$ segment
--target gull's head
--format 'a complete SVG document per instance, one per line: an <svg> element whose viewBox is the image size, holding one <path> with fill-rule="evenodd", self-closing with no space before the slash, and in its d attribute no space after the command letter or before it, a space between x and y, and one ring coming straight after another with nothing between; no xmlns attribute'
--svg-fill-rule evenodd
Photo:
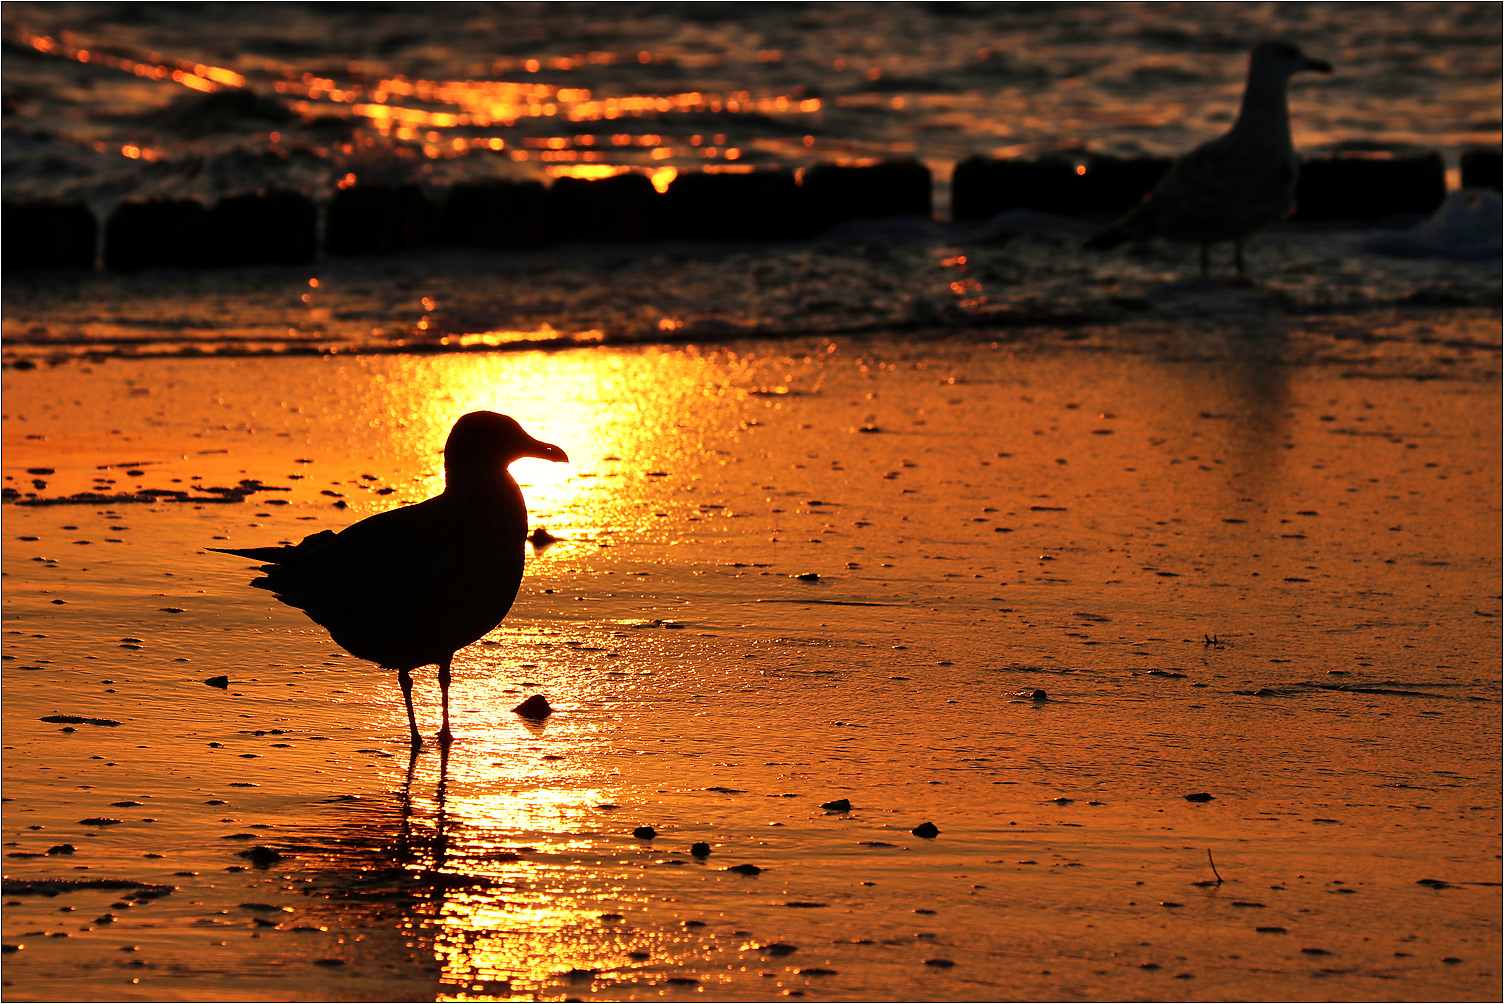
<svg viewBox="0 0 1504 1004"><path fill-rule="evenodd" d="M1250 59L1251 74L1265 74L1286 78L1298 72L1311 71L1330 74L1333 66L1326 61L1306 56L1299 47L1292 43L1283 41L1264 41L1253 48Z"/></svg>
<svg viewBox="0 0 1504 1004"><path fill-rule="evenodd" d="M446 471L485 469L503 469L513 461L527 457L567 463L567 454L560 447L537 440L530 435L512 418L494 412L479 411L464 415L454 424L444 449Z"/></svg>

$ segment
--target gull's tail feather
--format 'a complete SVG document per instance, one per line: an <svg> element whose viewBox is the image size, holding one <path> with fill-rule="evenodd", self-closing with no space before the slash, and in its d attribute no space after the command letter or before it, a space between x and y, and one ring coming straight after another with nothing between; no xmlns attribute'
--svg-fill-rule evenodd
<svg viewBox="0 0 1504 1004"><path fill-rule="evenodd" d="M276 547L248 548L242 549L212 548L205 548L209 551L234 555L248 558L259 561L273 563L279 563L297 548L280 546Z"/></svg>
<svg viewBox="0 0 1504 1004"><path fill-rule="evenodd" d="M312 535L295 545L232 549L228 548L205 548L209 551L234 555L274 564L287 564L291 559L308 553L335 536L335 531L325 530Z"/></svg>

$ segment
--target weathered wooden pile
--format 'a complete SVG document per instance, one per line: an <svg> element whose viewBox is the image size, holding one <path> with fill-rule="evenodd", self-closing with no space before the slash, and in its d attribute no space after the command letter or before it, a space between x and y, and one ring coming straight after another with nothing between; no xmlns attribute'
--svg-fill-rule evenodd
<svg viewBox="0 0 1504 1004"><path fill-rule="evenodd" d="M454 184L436 201L420 186L357 185L333 192L324 208L323 249L331 257L384 254L419 248L531 249L572 241L634 242L668 240L778 241L802 239L846 221L932 213L932 180L928 167L911 159L862 166L816 165L797 172L771 169L740 173L682 173L660 194L644 174L629 173L598 180L560 178L547 187L535 181ZM226 197L210 206L191 198L121 202L103 223L103 265L112 271L308 263L320 254L320 207L304 192L275 191ZM1063 155L1026 160L972 157L956 165L952 181L953 219L981 220L1009 210L1034 210L1070 216L1122 212L1137 203L1169 167L1169 159ZM1397 154L1341 154L1303 160L1294 219L1371 221L1406 213L1431 213L1446 197L1445 164L1439 152ZM92 268L99 250L99 222L85 203L4 204L4 268ZM1461 156L1462 185L1501 188L1501 156L1499 150L1471 150Z"/></svg>

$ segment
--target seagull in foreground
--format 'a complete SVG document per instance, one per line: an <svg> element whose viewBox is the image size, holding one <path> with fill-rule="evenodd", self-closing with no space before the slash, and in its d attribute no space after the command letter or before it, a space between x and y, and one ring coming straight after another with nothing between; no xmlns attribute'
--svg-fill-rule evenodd
<svg viewBox="0 0 1504 1004"><path fill-rule="evenodd" d="M1180 158L1137 207L1087 242L1088 250L1105 250L1124 242L1159 236L1200 244L1201 277L1207 276L1209 245L1214 242L1234 241L1236 275L1244 277L1243 242L1250 233L1287 215L1293 204L1299 167L1290 132L1287 92L1289 77L1301 71L1333 72L1329 62L1308 57L1296 46L1288 42L1265 41L1252 50L1247 81L1238 118L1228 134L1200 146Z"/></svg>
<svg viewBox="0 0 1504 1004"><path fill-rule="evenodd" d="M436 663L444 720L437 739L446 746L451 740L448 693L453 655L497 627L512 606L522 577L528 520L524 498L506 467L523 456L567 463L565 450L534 439L511 417L481 410L459 418L444 447L446 486L441 494L423 502L374 515L339 532L321 531L292 546L211 550L268 562L252 585L272 591L284 603L300 608L350 653L398 672L414 748L422 744L414 716L411 670Z"/></svg>

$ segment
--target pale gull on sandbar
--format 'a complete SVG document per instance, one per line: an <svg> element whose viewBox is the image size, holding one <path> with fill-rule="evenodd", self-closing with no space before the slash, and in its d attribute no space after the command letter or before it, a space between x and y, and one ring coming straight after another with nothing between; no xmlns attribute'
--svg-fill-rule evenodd
<svg viewBox="0 0 1504 1004"><path fill-rule="evenodd" d="M1294 201L1299 165L1291 137L1287 96L1288 79L1295 73L1308 70L1330 74L1331 64L1305 56L1297 46L1288 42L1266 41L1252 49L1247 82L1238 118L1228 134L1204 144L1181 157L1137 207L1086 243L1088 249L1105 250L1124 242L1159 236L1200 244L1201 276L1207 275L1209 244L1222 241L1234 241L1237 276L1244 276L1243 242L1250 233L1288 214Z"/></svg>

